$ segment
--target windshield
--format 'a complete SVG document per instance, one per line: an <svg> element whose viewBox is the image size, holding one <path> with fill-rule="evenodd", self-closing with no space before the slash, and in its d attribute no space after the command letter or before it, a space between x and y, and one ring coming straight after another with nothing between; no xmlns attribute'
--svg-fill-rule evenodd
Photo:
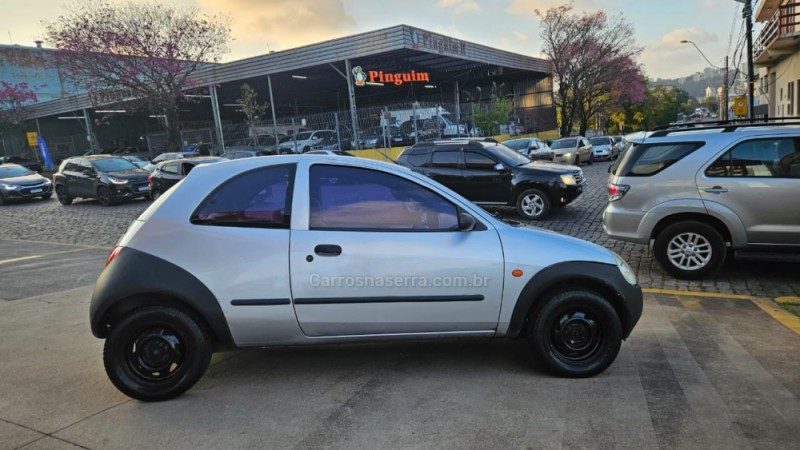
<svg viewBox="0 0 800 450"><path fill-rule="evenodd" d="M0 179L7 178L17 177L30 175L35 173L22 166L0 166Z"/></svg>
<svg viewBox="0 0 800 450"><path fill-rule="evenodd" d="M512 167L520 166L532 162L529 158L502 144L496 144L496 145L487 147L485 149L503 161L503 163Z"/></svg>
<svg viewBox="0 0 800 450"><path fill-rule="evenodd" d="M441 114L440 116L445 124L449 126L455 124L455 119L451 114L447 113L445 114Z"/></svg>
<svg viewBox="0 0 800 450"><path fill-rule="evenodd" d="M571 148L575 148L577 145L577 140L575 139L561 139L563 140L558 140L553 143L551 147L553 149Z"/></svg>
<svg viewBox="0 0 800 450"><path fill-rule="evenodd" d="M610 138L606 137L599 137L597 138L592 138L589 140L592 145L610 145Z"/></svg>
<svg viewBox="0 0 800 450"><path fill-rule="evenodd" d="M97 170L104 172L112 172L134 170L139 169L134 164L127 160L122 158L111 158L107 159L101 159L92 161L92 163Z"/></svg>

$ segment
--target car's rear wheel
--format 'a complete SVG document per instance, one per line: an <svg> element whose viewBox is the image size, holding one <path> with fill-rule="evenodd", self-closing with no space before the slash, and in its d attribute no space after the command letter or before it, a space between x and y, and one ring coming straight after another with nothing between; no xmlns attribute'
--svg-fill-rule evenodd
<svg viewBox="0 0 800 450"><path fill-rule="evenodd" d="M521 217L531 220L537 220L542 219L550 213L551 209L551 203L549 198L546 193L539 189L532 188L524 191L518 196L516 204L517 210Z"/></svg>
<svg viewBox="0 0 800 450"><path fill-rule="evenodd" d="M106 371L111 381L120 391L133 398L145 401L157 401L176 397L192 387L201 377L209 365L212 352L212 344L208 335L192 317L179 309L163 306L153 306L135 310L112 327L105 343L103 357Z"/></svg>
<svg viewBox="0 0 800 450"><path fill-rule="evenodd" d="M611 304L603 297L592 291L584 289L571 289L554 293L545 302L541 309L535 310L529 322L528 337L535 355L550 371L558 375L568 377L588 377L603 372L615 359L621 346L622 336L622 326L619 317Z"/></svg>
<svg viewBox="0 0 800 450"><path fill-rule="evenodd" d="M69 196L65 187L63 186L56 186L56 195L59 202L63 205L69 205L73 202L73 198Z"/></svg>
<svg viewBox="0 0 800 450"><path fill-rule="evenodd" d="M110 206L113 202L113 198L110 189L104 186L100 186L97 190L97 199L99 203L103 206Z"/></svg>
<svg viewBox="0 0 800 450"><path fill-rule="evenodd" d="M159 190L152 190L150 196L152 200L157 200L162 194Z"/></svg>
<svg viewBox="0 0 800 450"><path fill-rule="evenodd" d="M665 229L655 238L654 251L655 257L665 271L678 278L689 279L699 279L710 275L717 271L724 263L726 256L725 242L720 233L710 225L695 221L673 223Z"/></svg>

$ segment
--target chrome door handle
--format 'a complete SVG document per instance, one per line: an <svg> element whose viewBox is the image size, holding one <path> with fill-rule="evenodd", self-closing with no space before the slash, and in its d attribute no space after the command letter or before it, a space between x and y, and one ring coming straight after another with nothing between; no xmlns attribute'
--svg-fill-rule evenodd
<svg viewBox="0 0 800 450"><path fill-rule="evenodd" d="M707 189L705 189L705 192L709 193L718 194L728 192L728 189L724 188L720 186L714 186L714 187Z"/></svg>

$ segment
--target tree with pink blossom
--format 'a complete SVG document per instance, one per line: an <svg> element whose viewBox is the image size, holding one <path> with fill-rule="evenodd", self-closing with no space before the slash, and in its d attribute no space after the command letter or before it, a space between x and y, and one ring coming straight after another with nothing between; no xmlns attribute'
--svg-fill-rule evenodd
<svg viewBox="0 0 800 450"><path fill-rule="evenodd" d="M25 82L14 84L4 81L0 81L0 127L5 129L12 128L18 128L23 122L27 115L27 107L38 101L37 96L34 91L30 89L29 85Z"/></svg>
<svg viewBox="0 0 800 450"><path fill-rule="evenodd" d="M100 3L80 1L66 8L67 13L50 22L43 22L48 40L58 49L57 64L76 84L87 92L95 105L115 105L130 109L140 109L162 118L167 132L168 148L177 149L180 144L179 125L180 105L186 90L196 86L193 74L208 63L219 61L222 55L228 51L227 44L231 37L228 17L201 14L197 8L184 8L162 3L143 3L130 1L120 4L100 0Z"/></svg>
<svg viewBox="0 0 800 450"><path fill-rule="evenodd" d="M645 87L642 81L641 69L635 60L642 50L635 45L633 25L622 14L612 17L601 11L595 12L574 13L572 3L541 11L535 10L541 22L541 37L544 44L543 52L552 62L553 76L557 89L554 99L560 115L560 133L566 137L577 126L581 135L585 133L591 120L601 113L610 114L611 108L627 101L642 101Z"/></svg>

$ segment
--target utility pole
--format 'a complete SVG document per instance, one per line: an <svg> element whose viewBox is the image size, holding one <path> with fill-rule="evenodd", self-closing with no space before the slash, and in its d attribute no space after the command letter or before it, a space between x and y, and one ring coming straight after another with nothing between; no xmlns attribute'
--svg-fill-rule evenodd
<svg viewBox="0 0 800 450"><path fill-rule="evenodd" d="M748 67L748 73L747 94L749 103L748 108L748 116L751 121L753 121L755 117L754 112L754 77L753 62L752 39L752 11L751 0L745 0L743 15L746 22L747 61Z"/></svg>
<svg viewBox="0 0 800 450"><path fill-rule="evenodd" d="M729 57L725 55L724 60L723 89L723 102L722 119L727 121L729 118L728 110L729 112Z"/></svg>

